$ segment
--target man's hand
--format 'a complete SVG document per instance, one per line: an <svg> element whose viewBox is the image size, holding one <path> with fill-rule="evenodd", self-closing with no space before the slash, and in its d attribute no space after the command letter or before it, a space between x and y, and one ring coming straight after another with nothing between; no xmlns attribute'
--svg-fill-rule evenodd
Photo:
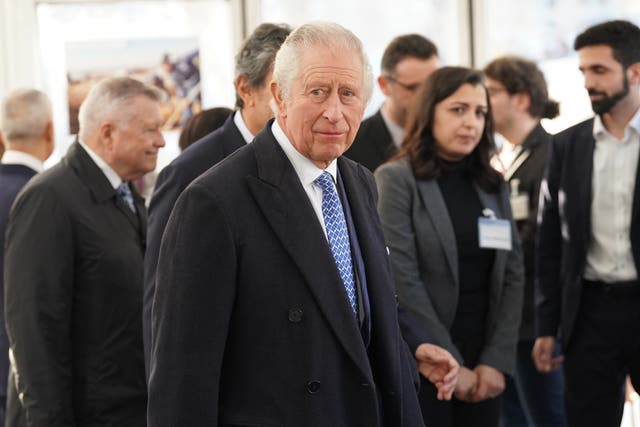
<svg viewBox="0 0 640 427"><path fill-rule="evenodd" d="M536 339L532 352L532 357L535 365L538 371L544 373L550 372L557 368L563 361L563 357L560 356L553 358L553 353L555 346L555 338L551 336L544 336Z"/></svg>
<svg viewBox="0 0 640 427"><path fill-rule="evenodd" d="M489 399L495 398L503 392L505 388L505 381L504 374L491 366L480 364L475 367L473 371L477 374L478 381L478 385L476 390L470 401L473 402L477 402Z"/></svg>
<svg viewBox="0 0 640 427"><path fill-rule="evenodd" d="M458 380L459 364L449 352L442 348L433 344L423 343L417 347L415 354L419 372L432 383L436 386L438 393L437 398L440 400L450 400Z"/></svg>
<svg viewBox="0 0 640 427"><path fill-rule="evenodd" d="M455 397L459 400L463 401L470 402L475 393L477 388L478 382L477 374L473 371L463 366L460 369L458 381L454 393Z"/></svg>

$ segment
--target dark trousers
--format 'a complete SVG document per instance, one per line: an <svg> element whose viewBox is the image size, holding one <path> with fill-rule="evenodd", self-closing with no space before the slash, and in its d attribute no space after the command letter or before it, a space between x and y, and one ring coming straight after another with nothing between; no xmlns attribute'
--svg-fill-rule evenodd
<svg viewBox="0 0 640 427"><path fill-rule="evenodd" d="M503 394L502 419L501 426L506 427L566 427L563 392L564 384L562 367L545 374L538 372L531 356L534 340L522 340L518 344L515 378L506 377L506 388ZM555 354L559 353L559 342Z"/></svg>
<svg viewBox="0 0 640 427"><path fill-rule="evenodd" d="M602 285L587 284L584 288L572 337L565 352L565 396L567 417L570 427L620 427L624 405L625 377L629 374L634 387L640 390L640 286L632 287L613 287Z"/></svg>

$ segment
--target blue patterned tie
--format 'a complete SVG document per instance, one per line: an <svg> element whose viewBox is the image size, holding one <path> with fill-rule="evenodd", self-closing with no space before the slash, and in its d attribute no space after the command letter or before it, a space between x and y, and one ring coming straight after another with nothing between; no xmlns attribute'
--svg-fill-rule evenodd
<svg viewBox="0 0 640 427"><path fill-rule="evenodd" d="M345 219L341 204L331 175L325 171L315 180L316 184L322 189L322 213L330 248L344 285L346 290L350 306L357 317L357 305L349 237Z"/></svg>
<svg viewBox="0 0 640 427"><path fill-rule="evenodd" d="M129 187L127 183L126 182L122 182L117 189L117 192L125 202L134 214L136 211L133 196Z"/></svg>

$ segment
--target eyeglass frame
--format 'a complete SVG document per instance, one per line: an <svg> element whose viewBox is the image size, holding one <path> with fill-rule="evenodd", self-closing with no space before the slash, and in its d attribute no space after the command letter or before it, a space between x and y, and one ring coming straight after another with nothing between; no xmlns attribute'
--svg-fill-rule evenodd
<svg viewBox="0 0 640 427"><path fill-rule="evenodd" d="M391 82L398 84L401 87L406 90L410 92L414 92L418 90L418 89L422 84L424 82L421 82L410 84L403 83L399 81L394 77L390 75L385 75L385 78Z"/></svg>

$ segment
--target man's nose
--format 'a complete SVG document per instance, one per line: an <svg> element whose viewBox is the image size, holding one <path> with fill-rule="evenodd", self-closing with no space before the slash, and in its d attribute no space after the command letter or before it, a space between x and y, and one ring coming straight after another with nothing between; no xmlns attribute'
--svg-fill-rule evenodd
<svg viewBox="0 0 640 427"><path fill-rule="evenodd" d="M339 121L342 117L342 104L339 95L336 93L332 93L325 102L325 108L324 115L330 122L334 123Z"/></svg>

